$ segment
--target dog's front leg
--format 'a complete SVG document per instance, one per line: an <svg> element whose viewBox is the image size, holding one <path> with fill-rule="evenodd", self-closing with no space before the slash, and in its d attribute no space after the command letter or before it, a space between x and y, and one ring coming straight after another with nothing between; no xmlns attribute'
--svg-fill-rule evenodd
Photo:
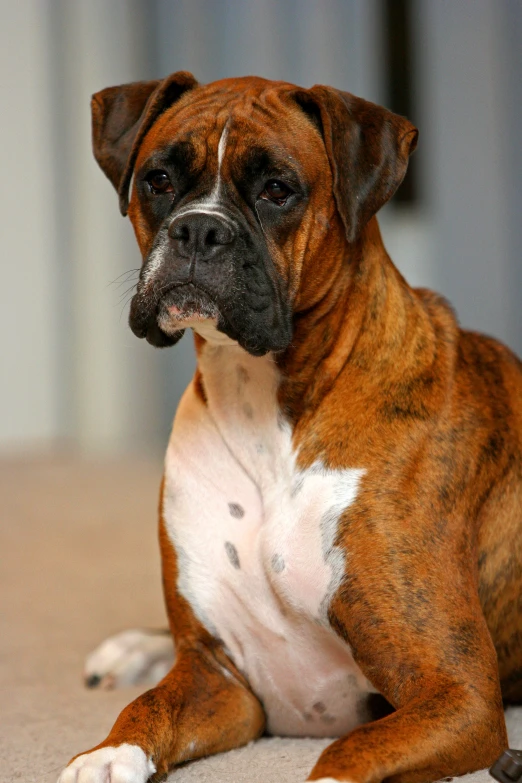
<svg viewBox="0 0 522 783"><path fill-rule="evenodd" d="M334 601L330 615L339 633L353 643L354 656L364 673L397 711L382 719L357 728L325 749L310 775L310 781L330 779L355 783L420 783L463 774L491 765L508 745L495 652L476 592L472 557L455 562L447 550L441 561L455 580L450 581L438 571L436 558L422 557L412 548L396 570L394 560L386 557L376 537L370 555L383 564L375 581L367 579L368 569L352 579ZM401 579L402 575L417 573L417 582ZM351 554L354 560L358 555L354 541ZM401 545L404 540L396 536L394 540Z"/></svg>
<svg viewBox="0 0 522 783"><path fill-rule="evenodd" d="M187 760L241 746L260 735L264 727L264 712L258 700L222 661L223 654L199 643L188 645L181 643L178 647L176 661L171 671L159 684L136 699L123 710L106 740L91 750L75 757L61 774L57 783L143 783L153 776L161 776L173 766Z"/></svg>
<svg viewBox="0 0 522 783"><path fill-rule="evenodd" d="M336 741L324 750L309 777L309 781L349 781L353 783L379 783L384 780L396 783L410 783L433 781L449 775L460 774L487 766L507 747L502 710L487 703L470 688L448 685L400 709L383 719L357 728L347 736Z"/></svg>

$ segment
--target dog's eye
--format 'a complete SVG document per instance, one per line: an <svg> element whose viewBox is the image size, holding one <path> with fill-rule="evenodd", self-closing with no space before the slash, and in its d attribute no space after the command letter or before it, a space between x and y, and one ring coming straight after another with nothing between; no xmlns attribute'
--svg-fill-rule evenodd
<svg viewBox="0 0 522 783"><path fill-rule="evenodd" d="M167 174L165 171L157 170L147 175L146 180L152 193L156 195L159 194L169 193L173 192L173 187Z"/></svg>
<svg viewBox="0 0 522 783"><path fill-rule="evenodd" d="M288 198L293 192L286 184L278 180L272 179L265 184L263 192L260 194L260 198L271 201L281 206L284 205Z"/></svg>

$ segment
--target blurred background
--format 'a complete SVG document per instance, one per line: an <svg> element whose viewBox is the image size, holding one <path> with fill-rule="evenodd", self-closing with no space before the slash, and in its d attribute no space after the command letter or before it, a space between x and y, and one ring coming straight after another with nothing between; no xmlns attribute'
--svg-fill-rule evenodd
<svg viewBox="0 0 522 783"><path fill-rule="evenodd" d="M119 215L116 193L93 161L90 146L89 98L94 91L123 82L161 77L177 69L190 70L203 82L236 75L255 74L308 86L322 82L357 94L408 115L421 131L410 179L380 218L384 239L394 261L412 284L436 288L452 301L464 326L494 334L522 354L522 144L522 2L516 0L197 0L3 0L0 30L4 119L0 126L4 178L0 196L2 227L0 418L0 451L6 453L69 449L91 454L162 453L176 404L194 368L191 338L187 335L176 348L160 352L137 340L127 327L129 288L125 273L141 264L130 224Z"/></svg>

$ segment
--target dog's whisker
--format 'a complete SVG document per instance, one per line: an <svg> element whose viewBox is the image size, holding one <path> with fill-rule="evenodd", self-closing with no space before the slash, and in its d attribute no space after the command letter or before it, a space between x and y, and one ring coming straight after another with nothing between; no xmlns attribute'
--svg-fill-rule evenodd
<svg viewBox="0 0 522 783"><path fill-rule="evenodd" d="M124 272L116 278L108 283L107 287L114 285L118 286L123 284L129 279L133 276L139 276L140 270L141 272L141 268L131 269ZM121 278L125 278L122 281Z"/></svg>
<svg viewBox="0 0 522 783"><path fill-rule="evenodd" d="M124 299L129 293L134 292L136 288L136 284L134 284L131 286L122 293L120 294L119 303L121 303L122 299Z"/></svg>
<svg viewBox="0 0 522 783"><path fill-rule="evenodd" d="M124 312L130 303L132 299L132 295L130 295L123 304L120 311L119 320L120 320L120 322Z"/></svg>

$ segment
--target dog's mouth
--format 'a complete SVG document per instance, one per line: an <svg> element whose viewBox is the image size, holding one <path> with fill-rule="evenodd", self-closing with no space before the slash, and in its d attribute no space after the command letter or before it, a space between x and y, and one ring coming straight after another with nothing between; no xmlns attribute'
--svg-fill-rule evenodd
<svg viewBox="0 0 522 783"><path fill-rule="evenodd" d="M162 297L158 305L157 318L159 327L167 334L199 324L203 321L213 321L217 323L220 313L216 304L206 292L191 283L174 286Z"/></svg>
<svg viewBox="0 0 522 783"><path fill-rule="evenodd" d="M208 341L222 345L238 344L251 355L260 356L270 351L284 350L287 346L291 335L291 323L286 309L274 306L272 300L264 290L261 297L247 289L240 296L237 285L222 285L215 295L207 293L207 287L193 282L166 282L162 287L161 280L156 280L154 285L138 286L138 290L131 302L129 324L135 335L146 340L155 347L168 347L178 342L187 328L192 328Z"/></svg>
<svg viewBox="0 0 522 783"><path fill-rule="evenodd" d="M132 298L129 323L133 332L139 337L145 337L149 343L157 347L164 347L175 344L182 336L185 329L207 323L217 326L221 318L219 309L214 300L204 291L192 283L187 283L179 285L173 285L156 301L151 297L139 292Z"/></svg>

